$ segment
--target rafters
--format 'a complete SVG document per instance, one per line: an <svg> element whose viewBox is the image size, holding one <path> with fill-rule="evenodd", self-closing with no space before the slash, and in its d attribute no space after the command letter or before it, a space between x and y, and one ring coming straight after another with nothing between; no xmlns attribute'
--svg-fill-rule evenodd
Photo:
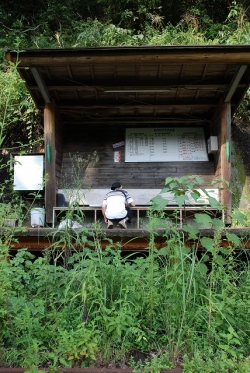
<svg viewBox="0 0 250 373"><path fill-rule="evenodd" d="M185 117L211 120L218 104L226 99L230 100L232 112L235 111L249 85L250 79L250 46L173 46L169 47L114 47L28 50L21 52L17 55L16 51L7 51L6 58L14 62L19 58L19 70L38 108L43 109L48 98L54 101L61 116L62 122L80 123L83 115L94 119L99 115L104 120L108 119L122 123L127 123L127 118L132 118L130 125L135 124L137 120L146 123L150 115L152 123L168 123L174 118ZM44 85L43 92L31 71L35 70L39 71L39 75ZM243 74L237 75L237 70Z"/></svg>

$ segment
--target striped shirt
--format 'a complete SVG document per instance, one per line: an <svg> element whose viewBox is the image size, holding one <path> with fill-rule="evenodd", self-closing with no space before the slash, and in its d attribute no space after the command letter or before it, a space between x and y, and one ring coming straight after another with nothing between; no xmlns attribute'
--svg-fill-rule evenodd
<svg viewBox="0 0 250 373"><path fill-rule="evenodd" d="M106 210L105 214L108 219L122 219L126 217L127 216L127 212L125 206L125 204L129 204L129 203L133 202L133 200L127 191L118 189L114 190L112 190L106 194L103 201L103 205L106 205Z"/></svg>

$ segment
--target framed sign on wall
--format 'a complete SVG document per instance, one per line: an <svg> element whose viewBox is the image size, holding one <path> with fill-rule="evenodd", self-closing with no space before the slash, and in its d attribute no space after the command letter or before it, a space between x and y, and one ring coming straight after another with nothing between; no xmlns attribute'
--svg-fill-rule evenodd
<svg viewBox="0 0 250 373"><path fill-rule="evenodd" d="M13 160L14 166L14 190L20 190L24 191L31 190L42 190L43 188L44 159L44 155L23 155L19 156L14 156Z"/></svg>
<svg viewBox="0 0 250 373"><path fill-rule="evenodd" d="M203 127L183 128L176 128L130 128L126 129L125 154L125 162L158 162L181 161L208 161L207 149Z"/></svg>

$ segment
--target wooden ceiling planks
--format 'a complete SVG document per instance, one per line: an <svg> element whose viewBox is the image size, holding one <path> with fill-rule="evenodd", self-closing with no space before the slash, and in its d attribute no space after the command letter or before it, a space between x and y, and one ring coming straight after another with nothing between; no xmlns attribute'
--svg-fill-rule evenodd
<svg viewBox="0 0 250 373"><path fill-rule="evenodd" d="M44 100L31 69L35 67L43 80L50 97L56 103L63 123L73 122L100 123L101 119L119 123L136 124L136 120L146 121L150 118L153 124L161 120L167 124L175 118L181 124L195 121L211 120L220 101L225 98L235 74L242 65L246 64L247 68L235 91L231 100L232 114L236 109L249 85L250 79L250 46L167 46L165 47L106 47L86 48L25 50L19 53L10 50L6 51L6 59L14 62L19 60L18 68L38 108L44 109Z"/></svg>

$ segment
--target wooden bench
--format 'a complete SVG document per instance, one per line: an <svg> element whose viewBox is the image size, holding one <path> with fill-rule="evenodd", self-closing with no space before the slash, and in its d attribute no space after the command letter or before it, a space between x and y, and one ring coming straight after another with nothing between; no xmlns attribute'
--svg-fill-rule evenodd
<svg viewBox="0 0 250 373"><path fill-rule="evenodd" d="M105 195L110 190L98 189L94 189L88 191L82 190L78 191L70 190L59 190L58 192L61 196L61 206L53 207L53 229L56 218L56 212L62 213L68 210L78 211L82 211L86 216L91 217L93 223L97 223L97 221L103 221L101 209L102 201ZM179 223L179 227L183 227L183 213L188 214L193 214L196 212L209 211L215 213L219 210L208 205L208 201L207 196L202 193L202 197L197 201L190 199L185 207L179 207L170 194L164 194L163 197L169 199L169 204L163 210L170 216L175 213L179 214L177 218ZM150 199L156 196L162 189L129 189L129 193L134 200L137 206L130 208L135 212L136 228L140 230L141 223L146 217L147 211L151 204ZM206 191L208 191L210 196L218 199L218 189L211 189ZM79 206L73 208L75 202Z"/></svg>
<svg viewBox="0 0 250 373"><path fill-rule="evenodd" d="M163 212L166 212L168 216L172 216L177 213L176 219L178 220L178 224L180 228L182 228L184 219L183 214L188 214L192 213L193 214L199 212L208 211L215 214L219 211L215 208L202 206L198 207L198 206L194 207L189 206L185 207L172 206L170 207L165 207ZM72 208L66 207L53 207L53 229L55 226L56 214L57 210L60 213L69 211L69 209L74 212L81 211L89 217L89 213L93 214L92 215L92 222L97 224L97 221L103 221L102 212L101 214L102 209L100 205L95 207L91 206L88 207L87 206L83 207ZM150 206L137 206L131 208L135 213L135 217L132 217L136 219L136 228L139 229L141 228L141 223L146 217L146 212L149 210Z"/></svg>

